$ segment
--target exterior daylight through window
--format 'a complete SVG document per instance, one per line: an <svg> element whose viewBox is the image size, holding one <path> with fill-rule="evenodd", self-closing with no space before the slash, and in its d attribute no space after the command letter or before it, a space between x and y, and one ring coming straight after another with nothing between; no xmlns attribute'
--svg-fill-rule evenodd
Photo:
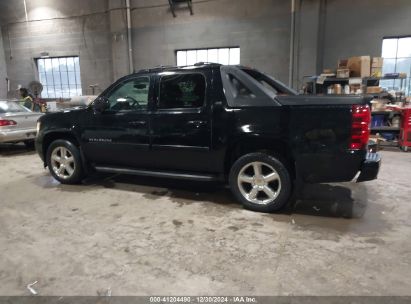
<svg viewBox="0 0 411 304"><path fill-rule="evenodd" d="M40 97L47 98L68 98L82 95L81 79L80 72L79 57L74 57L38 58L37 60L37 64L39 76L39 80L43 86L43 90Z"/></svg>

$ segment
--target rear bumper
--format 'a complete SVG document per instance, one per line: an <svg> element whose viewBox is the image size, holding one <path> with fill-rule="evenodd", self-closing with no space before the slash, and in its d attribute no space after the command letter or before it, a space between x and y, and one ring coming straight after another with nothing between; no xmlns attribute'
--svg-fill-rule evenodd
<svg viewBox="0 0 411 304"><path fill-rule="evenodd" d="M377 153L367 153L366 159L365 160L362 165L360 170L361 172L357 180L357 182L361 182L373 180L377 178L380 167L381 161L381 156Z"/></svg>
<svg viewBox="0 0 411 304"><path fill-rule="evenodd" d="M14 130L0 131L0 142L3 143L12 142L16 142L35 139L36 135L36 130L35 128L33 129Z"/></svg>

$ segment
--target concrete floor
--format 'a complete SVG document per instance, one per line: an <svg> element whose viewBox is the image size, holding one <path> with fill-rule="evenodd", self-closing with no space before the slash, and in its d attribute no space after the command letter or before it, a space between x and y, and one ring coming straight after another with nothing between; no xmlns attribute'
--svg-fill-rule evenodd
<svg viewBox="0 0 411 304"><path fill-rule="evenodd" d="M119 176L98 176L90 178L81 186L61 185L52 179L34 152L28 151L22 146L0 146L0 249L0 295L29 295L26 285L36 280L35 289L42 295L98 295L110 288L113 295L216 295L411 295L411 153L383 151L383 166L378 180L360 184L340 184L305 186L305 199L295 201L295 206L280 214L264 214L247 211L234 201L228 190L214 185L185 183L173 181Z"/></svg>

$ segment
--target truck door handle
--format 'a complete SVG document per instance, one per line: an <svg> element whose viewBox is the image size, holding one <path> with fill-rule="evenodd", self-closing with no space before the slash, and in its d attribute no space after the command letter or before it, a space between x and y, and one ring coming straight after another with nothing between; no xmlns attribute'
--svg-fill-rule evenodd
<svg viewBox="0 0 411 304"><path fill-rule="evenodd" d="M144 126L148 123L145 121L131 121L127 124L131 125L136 126Z"/></svg>
<svg viewBox="0 0 411 304"><path fill-rule="evenodd" d="M196 127L197 128L206 124L206 121L196 120L191 120L193 121L188 121L187 123L188 125L192 125Z"/></svg>

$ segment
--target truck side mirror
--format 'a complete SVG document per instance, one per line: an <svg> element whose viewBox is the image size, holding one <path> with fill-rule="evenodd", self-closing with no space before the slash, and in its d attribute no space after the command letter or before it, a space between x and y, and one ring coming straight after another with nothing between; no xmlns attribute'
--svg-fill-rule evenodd
<svg viewBox="0 0 411 304"><path fill-rule="evenodd" d="M96 99L93 104L93 108L96 113L101 113L108 109L109 107L109 101L106 97L102 97L102 96Z"/></svg>

